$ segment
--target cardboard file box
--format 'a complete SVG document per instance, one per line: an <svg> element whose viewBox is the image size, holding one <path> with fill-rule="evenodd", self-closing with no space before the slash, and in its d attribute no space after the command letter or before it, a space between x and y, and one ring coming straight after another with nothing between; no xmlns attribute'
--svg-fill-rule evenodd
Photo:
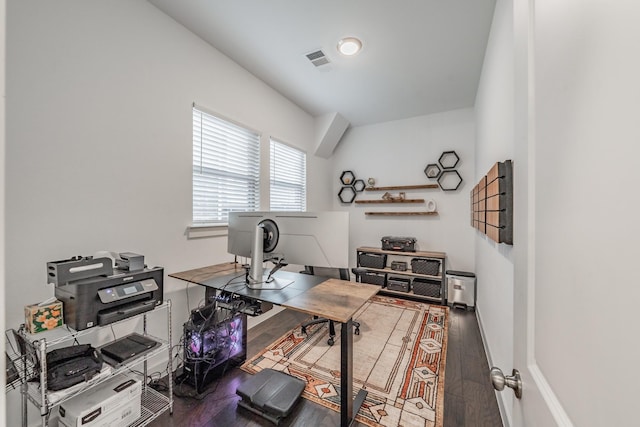
<svg viewBox="0 0 640 427"><path fill-rule="evenodd" d="M140 380L128 378L123 376L118 376L78 395L61 404L58 409L59 427L118 427L130 425L141 416L141 396L142 384Z"/></svg>
<svg viewBox="0 0 640 427"><path fill-rule="evenodd" d="M61 301L56 300L46 304L33 304L25 306L25 324L28 332L32 334L53 329L63 324L63 305Z"/></svg>

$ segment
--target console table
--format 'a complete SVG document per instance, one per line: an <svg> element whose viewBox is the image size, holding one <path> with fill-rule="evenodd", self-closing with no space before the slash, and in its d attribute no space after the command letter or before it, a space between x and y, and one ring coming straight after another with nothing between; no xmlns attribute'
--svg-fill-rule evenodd
<svg viewBox="0 0 640 427"><path fill-rule="evenodd" d="M353 316L371 297L377 294L379 287L372 285L284 271L279 271L274 275L280 278L294 281L282 290L256 290L248 288L244 282L244 269L235 263L224 263L171 274L169 276L220 291L228 292L261 301L269 302L294 310L326 318L341 323L341 383L340 387L341 397L340 418L342 427L350 426L367 394L367 390L360 390L356 398L352 400L353 390Z"/></svg>

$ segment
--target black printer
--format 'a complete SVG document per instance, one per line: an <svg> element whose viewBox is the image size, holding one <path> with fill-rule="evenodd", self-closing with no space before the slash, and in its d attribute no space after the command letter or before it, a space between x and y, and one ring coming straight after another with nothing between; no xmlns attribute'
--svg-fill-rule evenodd
<svg viewBox="0 0 640 427"><path fill-rule="evenodd" d="M74 272L74 268L83 274L74 277L78 280L63 281L55 280L55 295L57 299L63 302L64 323L76 330L83 330L94 326L109 324L139 314L152 310L163 302L163 281L164 271L163 267L143 268L136 271L132 271L109 268L94 270L91 274L91 262L104 261L108 259L97 259L93 260L85 258L84 262L90 265L86 266L66 260L48 264L48 270L55 273L59 278L63 276L63 270L68 265L75 266L68 269ZM74 278L72 273L70 279Z"/></svg>

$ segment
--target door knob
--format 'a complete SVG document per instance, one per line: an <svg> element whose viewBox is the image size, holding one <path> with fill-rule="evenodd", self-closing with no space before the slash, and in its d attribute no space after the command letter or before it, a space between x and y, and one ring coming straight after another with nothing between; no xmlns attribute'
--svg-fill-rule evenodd
<svg viewBox="0 0 640 427"><path fill-rule="evenodd" d="M513 389L516 396L519 400L522 396L522 383L520 375L518 370L513 369L511 376L505 376L501 370L496 367L492 367L490 371L490 378L492 382L494 389L500 391L504 389L505 385L508 387Z"/></svg>

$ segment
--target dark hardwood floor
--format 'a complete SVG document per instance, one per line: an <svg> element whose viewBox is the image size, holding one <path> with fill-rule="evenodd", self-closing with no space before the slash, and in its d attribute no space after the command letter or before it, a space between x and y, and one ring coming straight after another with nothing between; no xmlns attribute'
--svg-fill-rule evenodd
<svg viewBox="0 0 640 427"><path fill-rule="evenodd" d="M494 427L503 426L494 390L489 378L489 368L476 317L474 312L457 309L451 309L450 317L445 375L444 427L466 426L481 427Z"/></svg>
<svg viewBox="0 0 640 427"><path fill-rule="evenodd" d="M503 426L494 392L488 378L489 369L474 311L451 310L445 376L444 427L468 426L479 427L496 427ZM235 393L236 387L250 375L234 367L220 379L208 386L201 399L175 397L173 416L166 413L149 425L156 427L236 427L273 426L270 422L243 409L237 409L238 397ZM248 357L252 356L289 330L305 320L308 316L291 310L285 310L253 328L248 333ZM302 398L291 415L281 422L280 426L299 426L330 427L339 426L339 414ZM192 388L178 385L175 390L177 394L194 393ZM364 426L358 422L354 426Z"/></svg>

